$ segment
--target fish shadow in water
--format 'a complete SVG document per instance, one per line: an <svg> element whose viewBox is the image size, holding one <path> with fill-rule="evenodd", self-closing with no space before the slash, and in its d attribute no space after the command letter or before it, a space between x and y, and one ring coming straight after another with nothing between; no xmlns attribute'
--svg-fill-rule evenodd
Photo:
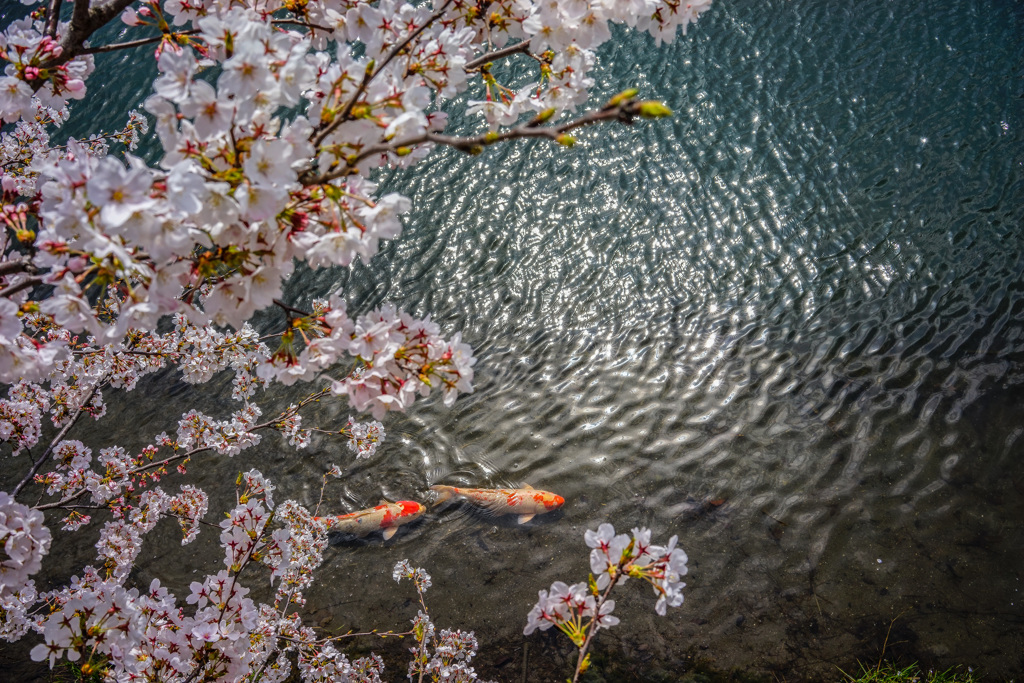
<svg viewBox="0 0 1024 683"><path fill-rule="evenodd" d="M415 533L426 522L426 515L423 518L401 525L390 539L385 540L381 531L376 530L362 537L351 533L335 531L328 531L328 546L334 547L359 548L369 546L378 546L394 543L395 539Z"/></svg>
<svg viewBox="0 0 1024 683"><path fill-rule="evenodd" d="M499 528L514 529L530 529L536 526L545 525L559 521L564 517L564 510L558 509L537 515L527 522L520 524L518 520L519 515L513 513L499 514L468 501L455 501L443 503L428 514L429 518L435 522L458 519L465 517L473 518L477 522L482 521Z"/></svg>

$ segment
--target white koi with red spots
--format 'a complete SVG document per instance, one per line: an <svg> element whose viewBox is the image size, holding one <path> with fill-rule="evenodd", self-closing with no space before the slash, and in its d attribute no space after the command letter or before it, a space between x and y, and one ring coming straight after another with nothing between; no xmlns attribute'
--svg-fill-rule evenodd
<svg viewBox="0 0 1024 683"><path fill-rule="evenodd" d="M395 534L399 526L414 521L423 515L427 508L415 501L398 501L394 503L385 502L375 507L354 512L325 518L332 523L331 531L347 533L361 537L378 530L383 530L384 539L388 540Z"/></svg>
<svg viewBox="0 0 1024 683"><path fill-rule="evenodd" d="M520 489L479 489L465 488L442 485L434 485L429 488L438 493L436 505L452 499L466 500L497 514L517 514L520 525L529 521L536 515L546 513L562 507L565 498L553 493L535 489L528 485Z"/></svg>

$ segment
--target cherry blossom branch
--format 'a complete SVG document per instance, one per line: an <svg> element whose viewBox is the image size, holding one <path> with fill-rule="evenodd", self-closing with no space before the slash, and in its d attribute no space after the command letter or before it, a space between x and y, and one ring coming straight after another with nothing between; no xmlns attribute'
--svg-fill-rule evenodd
<svg viewBox="0 0 1024 683"><path fill-rule="evenodd" d="M316 506L313 512L313 516L316 517L321 506L327 483L327 479L330 474L324 474L322 478L322 484L320 493L318 501Z"/></svg>
<svg viewBox="0 0 1024 683"><path fill-rule="evenodd" d="M297 308L291 306L286 304L278 299L273 299L273 303L285 311L290 313L294 313L302 317L310 317L312 314Z"/></svg>
<svg viewBox="0 0 1024 683"><path fill-rule="evenodd" d="M0 263L0 277L2 277L20 272L36 272L36 268L28 258L20 258Z"/></svg>
<svg viewBox="0 0 1024 683"><path fill-rule="evenodd" d="M428 629L424 627L422 636L419 642L419 648L417 654L419 660L419 677L417 683L422 683L426 668L423 660L425 655L424 651ZM417 583L416 588L419 600L425 614L429 616L429 611L426 605L422 590Z"/></svg>
<svg viewBox="0 0 1024 683"><path fill-rule="evenodd" d="M446 145L470 154L480 153L483 147L505 141L522 138L545 138L570 145L574 141L558 139L570 130L603 122L615 120L631 126L636 116L649 116L641 108L650 103L628 100L619 104L592 111L574 120L555 126L541 127L542 117L516 127L467 137L449 136L428 132L387 143L371 145L345 159L345 166L306 181L307 185L321 184L348 175L362 160L376 155L390 152L402 156L413 146L425 143L432 143Z"/></svg>
<svg viewBox="0 0 1024 683"><path fill-rule="evenodd" d="M267 528L273 519L273 513L272 511L264 524L259 536L253 539L250 545L245 557L239 567L238 571L233 574L232 581L227 594L227 598L222 606L218 617L217 624L220 625L231 599L234 595L234 591L238 578L249 564L255 551L257 546L264 536Z"/></svg>
<svg viewBox="0 0 1024 683"><path fill-rule="evenodd" d="M164 459L134 468L124 473L126 478L159 469L207 451L214 450L214 446L202 446L180 453L176 453ZM245 430L249 433L276 428L283 421L294 415L303 407L329 393L329 389L324 389L309 396L298 403L293 409L284 411L273 420L258 424ZM56 502L33 506L33 509L41 511L65 506L88 492L87 488L82 488L77 491L68 495ZM37 470L41 462L33 469Z"/></svg>
<svg viewBox="0 0 1024 683"><path fill-rule="evenodd" d="M67 510L72 511L85 509L86 510L98 510L107 511L111 510L110 505L60 505L57 509ZM201 519L191 520L184 516L167 511L163 511L160 515L174 518L180 521L194 521L200 524L210 527L220 529L219 525Z"/></svg>
<svg viewBox="0 0 1024 683"><path fill-rule="evenodd" d="M319 147L326 138L343 123L349 119L352 111L359 99L365 92L371 81L382 72L385 67L428 27L445 13L454 0L446 0L443 6L421 25L393 48L379 65L374 65L372 72L368 69L364 74L362 81L339 115L320 132L315 135L311 141L314 147Z"/></svg>
<svg viewBox="0 0 1024 683"><path fill-rule="evenodd" d="M497 60L518 53L529 54L530 41L526 40L485 54L473 60L466 64L465 69L468 72L475 71L489 62Z"/></svg>
<svg viewBox="0 0 1024 683"><path fill-rule="evenodd" d="M148 351L127 349L123 349L116 352L119 354L143 356L176 357L180 356L180 353L175 351ZM103 349L83 349L81 350L75 350L71 352L74 356L85 356L101 354L107 352Z"/></svg>
<svg viewBox="0 0 1024 683"><path fill-rule="evenodd" d="M598 601L594 609L594 615L587 626L587 635L579 650L577 663L572 683L576 683L583 670L587 652L593 638L599 629L593 628L598 619L601 608L607 600L612 590L623 575L620 571L614 578Z"/></svg>
<svg viewBox="0 0 1024 683"><path fill-rule="evenodd" d="M397 633L393 631L381 632L377 630L368 632L361 632L357 633L349 632L344 634L327 637L310 641L299 640L289 636L279 635L278 638L285 641L300 644L322 644L341 639L368 636L377 636L382 638L395 637L403 638L415 634L411 631Z"/></svg>
<svg viewBox="0 0 1024 683"><path fill-rule="evenodd" d="M318 30L330 33L334 31L333 28L296 20L286 19L278 19L270 21L273 25L293 25L308 28L314 30Z"/></svg>
<svg viewBox="0 0 1024 683"><path fill-rule="evenodd" d="M158 36L119 43L87 48L81 50L78 54L81 55L105 53L125 49L129 49L149 44L160 42L166 39L172 40L178 36L185 36L194 35L199 33L199 29L177 32L163 33Z"/></svg>
<svg viewBox="0 0 1024 683"><path fill-rule="evenodd" d="M62 0L52 0L47 10L47 19L45 31L45 35L55 39L56 33L59 23L59 17L62 4Z"/></svg>
<svg viewBox="0 0 1024 683"><path fill-rule="evenodd" d="M182 453L178 453L163 460L134 468L125 473L125 477L141 474L172 464L178 461L186 459L203 452L213 450L213 446L202 446ZM57 502L33 506L34 510L45 510L63 507L68 503L77 499L89 491L85 488L82 488ZM270 423L265 423L252 428L250 432L260 428L268 428L274 425Z"/></svg>
<svg viewBox="0 0 1024 683"><path fill-rule="evenodd" d="M75 0L69 29L61 42L61 53L40 65L41 70L62 65L83 54L84 42L88 40L90 36L109 22L131 4L135 0L111 0L105 4L97 7L90 7L90 0Z"/></svg>
<svg viewBox="0 0 1024 683"><path fill-rule="evenodd" d="M65 426L60 430L40 457L34 464L30 470L14 489L11 495L16 498L19 492L26 486L53 451L56 445L61 442L66 434L76 423L80 417L85 407L92 399L103 380L93 387L85 398L79 405L75 412Z"/></svg>
<svg viewBox="0 0 1024 683"><path fill-rule="evenodd" d="M37 276L35 277L31 277L11 285L0 290L0 298L8 298L21 291L39 284L43 283L44 279L45 278Z"/></svg>

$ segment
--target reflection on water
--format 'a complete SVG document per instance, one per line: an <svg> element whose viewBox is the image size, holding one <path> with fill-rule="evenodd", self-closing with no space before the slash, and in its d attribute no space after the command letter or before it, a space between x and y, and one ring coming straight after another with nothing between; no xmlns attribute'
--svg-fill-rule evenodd
<svg viewBox="0 0 1024 683"><path fill-rule="evenodd" d="M1024 461L1024 278L1022 105L1024 10L1014 2L902 3L775 2L722 2L681 42L657 50L644 38L628 36L600 56L609 95L627 83L664 98L679 114L669 123L587 131L573 150L526 142L468 157L446 150L412 171L388 174L382 181L415 200L406 234L365 269L300 274L289 291L299 303L344 284L354 311L391 301L460 331L479 353L477 391L450 410L430 404L388 421L389 441L370 462L348 462L349 477L327 493L341 512L396 498L423 498L432 483L543 487L566 497L564 509L523 526L456 506L402 530L392 541L342 544L330 554L309 603L314 621L338 628L402 628L415 609L394 596L389 567L405 557L433 572L432 606L441 625L458 624L479 632L485 675L519 681L525 653L530 681L557 680L567 649L553 637L520 635L537 590L556 580L580 581L588 570L582 532L602 522L650 526L660 538L676 533L692 559L687 603L666 618L655 617L649 591L627 583L617 609L626 625L599 637L596 647L640 679L668 680L693 658L765 674L832 678L855 657L878 658L891 623L886 653L940 666L971 664L999 678L1024 672ZM315 442L309 455L294 455L271 439L242 461L220 464L211 485L253 465L274 476L286 495L314 504L325 464L349 459L339 443ZM183 554L169 529L137 576L187 582L193 574L192 546ZM151 407L132 407L133 434L168 428L167 400L218 410L214 398L179 386ZM344 406L322 404L319 419L343 420ZM218 557L213 537L201 541L193 552Z"/></svg>

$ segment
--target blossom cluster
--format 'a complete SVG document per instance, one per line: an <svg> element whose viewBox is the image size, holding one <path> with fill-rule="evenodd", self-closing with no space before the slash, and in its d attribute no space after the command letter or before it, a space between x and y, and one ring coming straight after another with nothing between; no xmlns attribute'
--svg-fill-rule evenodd
<svg viewBox="0 0 1024 683"><path fill-rule="evenodd" d="M355 453L358 458L368 458L376 452L378 444L382 442L386 435L382 424L378 420L365 423L356 422L350 417L346 430L349 437L348 446L349 450Z"/></svg>
<svg viewBox="0 0 1024 683"><path fill-rule="evenodd" d="M5 492L0 492L0 565L0 597L18 593L27 587L32 583L29 577L40 570L42 559L49 549L51 538L50 530L44 526L42 513L17 502Z"/></svg>
<svg viewBox="0 0 1024 683"><path fill-rule="evenodd" d="M447 629L437 630L427 611L424 595L431 585L431 578L425 570L414 567L406 560L400 560L393 569L393 579L399 583L404 579L412 580L419 596L422 608L412 620L411 634L417 643L409 649L412 655L408 668L408 680L428 680L434 683L473 683L478 681L478 677L470 662L477 655L478 643L474 633Z"/></svg>
<svg viewBox="0 0 1024 683"><path fill-rule="evenodd" d="M85 96L86 88L84 81L94 71L94 61L91 55L77 56L66 63L47 68L48 64L61 57L64 47L51 35L47 35L44 22L27 18L11 23L0 35L0 57L9 63L4 76L0 78L0 121L11 122L31 118L39 105L57 110L63 109L69 100L80 100ZM71 28L67 23L57 26L58 35L65 34Z"/></svg>
<svg viewBox="0 0 1024 683"><path fill-rule="evenodd" d="M351 662L329 643L325 646L312 628L306 627L288 607L304 602L300 590L310 584L327 545L326 524L315 521L309 512L291 500L274 507L271 482L255 469L239 476L240 502L220 525L225 568L191 584L185 603L191 613L155 579L145 593L126 585L127 573L139 551L142 537L163 516L191 506L200 517L205 513L205 497L197 503L194 490L187 490L174 501L155 488L129 518L106 523L96 550L107 571L88 566L67 587L38 596L49 605L49 613L34 620L25 617L25 607L36 600L32 583L20 575L11 579L12 589L21 584L21 592L0 594L4 611L0 634L18 637L31 628L41 633L44 641L32 650L33 659L54 665L61 657L93 668L110 680L237 680L263 669L268 680L285 680L292 670L285 653L297 649L299 666L307 680L378 681L383 665L376 657ZM21 510L0 492L0 515L5 515L11 530L7 540L25 576L36 568L45 548L33 550L33 545L49 545L49 535L38 511ZM278 587L274 605L258 604L248 597L250 589L238 579L247 565L257 563L267 566Z"/></svg>
<svg viewBox="0 0 1024 683"><path fill-rule="evenodd" d="M604 522L596 531L585 531L585 543L591 548L590 561L592 574L589 582L569 585L557 580L548 590L540 590L538 601L530 611L524 634L529 635L538 629L543 631L555 626L568 635L578 647L582 647L597 630L619 624L619 619L611 614L616 603L608 597L613 587L632 577L642 579L651 585L658 598L654 610L664 617L668 606L676 607L683 603L682 589L685 585L679 578L687 573L687 554L676 546L677 536L672 536L666 546L652 545L650 529L634 527L631 537L624 534L616 535L613 525Z"/></svg>
<svg viewBox="0 0 1024 683"><path fill-rule="evenodd" d="M461 333L455 333L450 341L439 336L439 326L428 318L418 319L387 305L357 320L348 351L362 362L357 370L344 379L333 383L331 389L335 395L346 395L353 408L360 411L370 411L378 421L387 412L393 410L403 411L419 396L428 396L435 387L441 390L445 406L451 406L459 393L471 392L474 373L472 368L476 361L469 346L461 341ZM367 443L372 434L368 432L360 439Z"/></svg>

